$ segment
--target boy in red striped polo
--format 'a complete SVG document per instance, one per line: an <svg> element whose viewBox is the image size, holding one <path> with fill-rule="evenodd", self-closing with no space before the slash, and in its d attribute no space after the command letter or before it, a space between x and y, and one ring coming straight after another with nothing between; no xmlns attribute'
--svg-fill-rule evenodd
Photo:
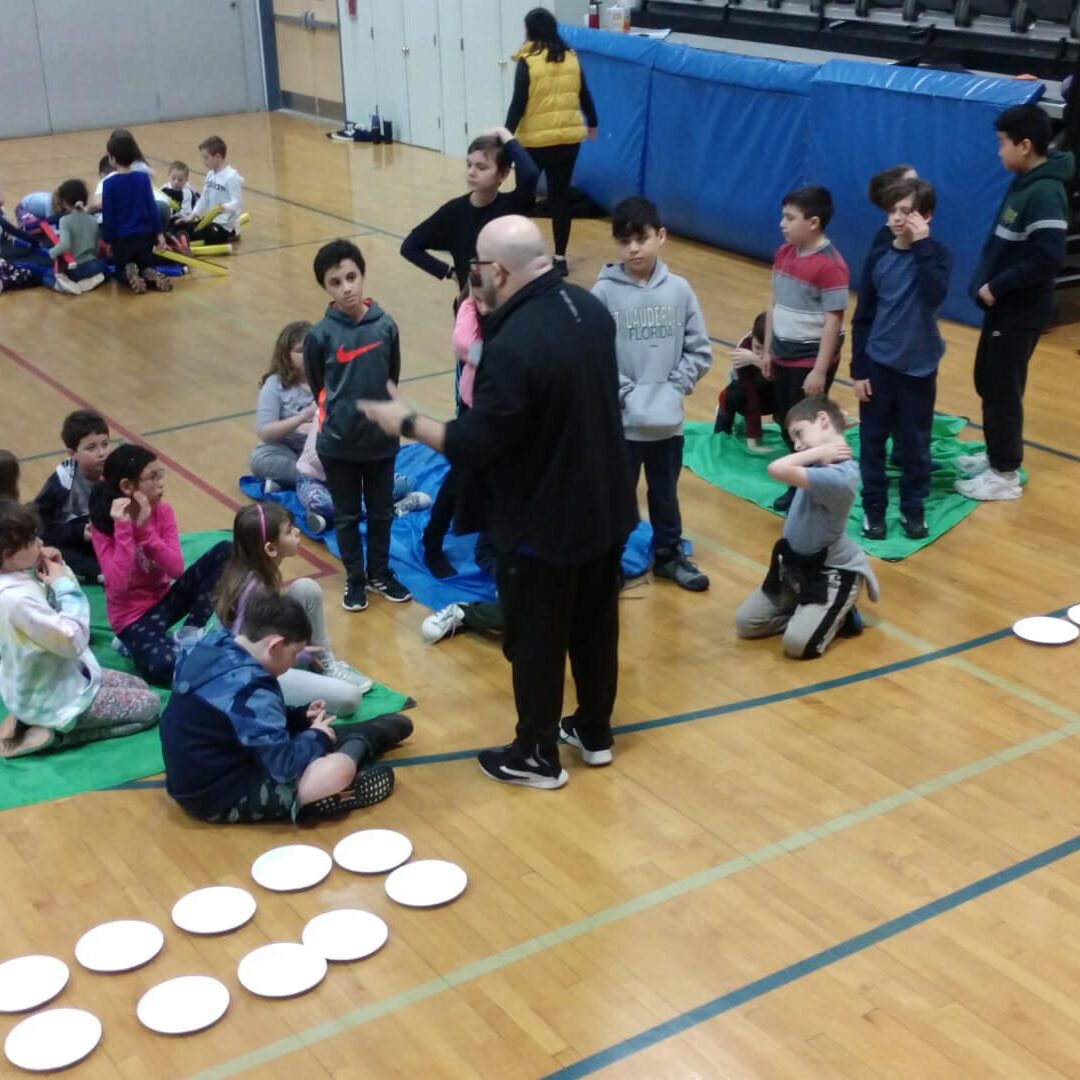
<svg viewBox="0 0 1080 1080"><path fill-rule="evenodd" d="M834 377L843 336L843 317L848 302L849 272L844 259L824 233L834 211L829 190L819 186L804 186L783 196L780 227L785 240L774 255L772 295L767 310L763 372L773 377L776 408L775 417L790 449L791 445L785 422L786 411L805 397L827 396ZM772 504L778 512L786 513L796 492L791 487Z"/></svg>

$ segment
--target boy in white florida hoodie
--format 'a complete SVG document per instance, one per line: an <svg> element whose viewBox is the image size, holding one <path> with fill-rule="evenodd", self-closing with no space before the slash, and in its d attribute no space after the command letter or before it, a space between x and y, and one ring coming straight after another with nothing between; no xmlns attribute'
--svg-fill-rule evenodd
<svg viewBox="0 0 1080 1080"><path fill-rule="evenodd" d="M684 399L711 366L711 345L698 301L687 280L671 273L657 255L667 236L654 203L637 195L621 201L612 213L612 228L622 262L605 264L591 292L610 310L616 324L616 348L624 429L635 488L644 466L649 516L654 535L654 576L671 579L686 590L705 591L710 581L685 554L677 490L683 450Z"/></svg>
<svg viewBox="0 0 1080 1080"><path fill-rule="evenodd" d="M142 730L155 724L161 706L156 694L138 677L102 669L90 649L89 604L76 579L55 548L44 548L38 534L40 522L34 509L4 497L0 501L0 697L9 712L0 725L0 756L13 757L51 748L65 747Z"/></svg>
<svg viewBox="0 0 1080 1080"><path fill-rule="evenodd" d="M243 208L243 178L236 169L226 163L227 145L219 136L211 136L199 144L200 156L207 170L201 194L190 214L176 219L174 227L186 233L193 239L210 244L228 243L239 238L238 220ZM202 229L195 229L200 220L218 206L221 212L214 217L211 224Z"/></svg>

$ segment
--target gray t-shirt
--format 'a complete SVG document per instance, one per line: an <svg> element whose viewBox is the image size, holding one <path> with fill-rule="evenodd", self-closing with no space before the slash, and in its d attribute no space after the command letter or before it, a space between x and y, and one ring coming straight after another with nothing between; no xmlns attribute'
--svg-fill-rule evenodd
<svg viewBox="0 0 1080 1080"><path fill-rule="evenodd" d="M279 377L274 373L263 383L258 396L255 417L255 425L256 431L264 425L295 416L311 405L314 399L310 389L304 382L287 388L283 388ZM303 449L306 438L305 424L300 426L280 441L299 455Z"/></svg>
<svg viewBox="0 0 1080 1080"><path fill-rule="evenodd" d="M876 600L878 593L877 582L864 551L845 531L848 519L859 488L860 470L857 460L848 460L836 464L808 468L809 486L797 490L786 519L782 534L796 554L808 556L827 549L825 565L830 568L857 572L865 578L871 598Z"/></svg>
<svg viewBox="0 0 1080 1080"><path fill-rule="evenodd" d="M64 514L64 523L78 518L89 517L89 501L92 485L82 472L76 467L74 474L71 487Z"/></svg>

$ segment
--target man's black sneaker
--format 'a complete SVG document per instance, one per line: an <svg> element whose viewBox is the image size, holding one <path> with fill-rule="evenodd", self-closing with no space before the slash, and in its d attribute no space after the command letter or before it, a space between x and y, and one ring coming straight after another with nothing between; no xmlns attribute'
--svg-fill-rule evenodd
<svg viewBox="0 0 1080 1080"><path fill-rule="evenodd" d="M563 742L575 747L580 751L582 760L587 766L602 766L610 764L613 760L613 750L611 746L601 749L591 749L586 746L578 734L574 726L572 717L562 718L560 723L559 736Z"/></svg>
<svg viewBox="0 0 1080 1080"><path fill-rule="evenodd" d="M907 537L911 539L923 539L929 536L929 531L923 511L921 510L901 511L900 521Z"/></svg>
<svg viewBox="0 0 1080 1080"><path fill-rule="evenodd" d="M772 505L773 509L780 513L786 514L789 510L794 499L797 489L794 487L789 487L786 492L777 498Z"/></svg>
<svg viewBox="0 0 1080 1080"><path fill-rule="evenodd" d="M653 570L654 576L675 581L680 587L689 591L699 592L707 590L709 586L709 578L680 550L658 550L655 555Z"/></svg>
<svg viewBox="0 0 1080 1080"><path fill-rule="evenodd" d="M365 582L347 582L341 606L346 610L352 612L364 611L368 605Z"/></svg>
<svg viewBox="0 0 1080 1080"><path fill-rule="evenodd" d="M865 538L873 540L884 540L887 535L886 517L884 508L864 508L862 534Z"/></svg>
<svg viewBox="0 0 1080 1080"><path fill-rule="evenodd" d="M521 754L515 743L502 747L482 750L478 755L478 762L482 772L491 779L501 782L549 790L561 788L568 782L568 773L560 767L557 759L553 762L546 761L537 750L527 756Z"/></svg>
<svg viewBox="0 0 1080 1080"><path fill-rule="evenodd" d="M394 603L402 603L412 600L412 594L396 577L392 571L387 571L384 575L378 578L371 578L368 583L368 588Z"/></svg>

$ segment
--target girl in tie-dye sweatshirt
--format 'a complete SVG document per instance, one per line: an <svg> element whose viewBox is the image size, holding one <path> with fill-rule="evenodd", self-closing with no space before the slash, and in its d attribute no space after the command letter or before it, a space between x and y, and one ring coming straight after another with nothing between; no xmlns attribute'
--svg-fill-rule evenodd
<svg viewBox="0 0 1080 1080"><path fill-rule="evenodd" d="M130 733L155 724L159 710L159 699L140 678L113 671L103 671L90 649L89 604L75 577L55 549L42 547L36 511L11 499L0 499L0 695L9 713L0 725L0 755L9 757Z"/></svg>

